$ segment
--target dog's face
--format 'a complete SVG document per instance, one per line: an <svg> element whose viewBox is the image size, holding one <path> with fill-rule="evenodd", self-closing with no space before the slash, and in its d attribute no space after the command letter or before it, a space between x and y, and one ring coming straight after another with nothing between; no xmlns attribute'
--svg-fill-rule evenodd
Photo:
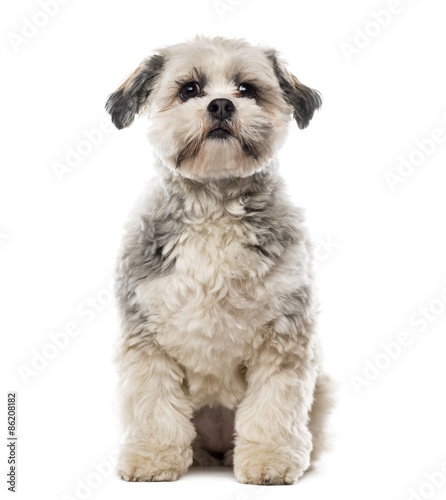
<svg viewBox="0 0 446 500"><path fill-rule="evenodd" d="M300 128L305 128L321 103L319 93L303 85L288 72L273 50L267 50L252 46L245 41L237 40L197 38L191 42L170 46L143 62L118 90L109 97L106 106L117 128L127 127L132 123L136 114L147 111L153 121L149 136L156 152L166 166L189 178L201 180L248 176L268 165L284 140L291 112Z"/></svg>

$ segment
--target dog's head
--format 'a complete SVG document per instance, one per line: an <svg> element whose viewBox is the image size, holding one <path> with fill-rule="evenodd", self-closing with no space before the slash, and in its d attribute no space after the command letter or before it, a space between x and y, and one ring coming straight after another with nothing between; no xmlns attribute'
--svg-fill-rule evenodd
<svg viewBox="0 0 446 500"><path fill-rule="evenodd" d="M149 136L156 152L166 166L189 178L206 180L230 177L246 177L268 165L283 142L291 113L300 128L305 128L322 102L319 93L302 84L287 70L275 51L252 46L242 40L197 38L190 42L167 47L144 61L108 99L106 107L118 129L129 126L137 114L147 112L153 121Z"/></svg>

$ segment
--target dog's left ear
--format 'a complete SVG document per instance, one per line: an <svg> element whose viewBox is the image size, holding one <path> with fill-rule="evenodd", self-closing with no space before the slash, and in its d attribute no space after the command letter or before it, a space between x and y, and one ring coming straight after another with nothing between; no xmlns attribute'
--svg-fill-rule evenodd
<svg viewBox="0 0 446 500"><path fill-rule="evenodd" d="M300 129L303 129L307 127L315 112L322 105L322 98L319 92L304 85L292 74L287 69L275 50L266 50L266 54L271 63L284 95L285 99L293 108L293 115Z"/></svg>
<svg viewBox="0 0 446 500"><path fill-rule="evenodd" d="M110 95L106 103L105 108L110 114L113 122L118 129L122 129L132 124L137 113L139 113L146 103L148 98L153 90L156 81L163 69L165 63L165 59L163 55L157 54L149 58L144 60L138 67L115 92Z"/></svg>

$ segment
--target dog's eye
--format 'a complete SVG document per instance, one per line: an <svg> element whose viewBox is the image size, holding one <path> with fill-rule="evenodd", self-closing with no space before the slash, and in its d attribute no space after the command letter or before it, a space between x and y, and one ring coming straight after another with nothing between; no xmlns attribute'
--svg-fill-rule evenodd
<svg viewBox="0 0 446 500"><path fill-rule="evenodd" d="M191 98L197 97L197 96L201 95L201 89L200 85L196 82L189 82L182 87L179 94L182 100L185 101Z"/></svg>
<svg viewBox="0 0 446 500"><path fill-rule="evenodd" d="M239 86L238 90L240 93L241 97L253 98L256 97L256 93L255 88L251 85L247 83L241 83Z"/></svg>

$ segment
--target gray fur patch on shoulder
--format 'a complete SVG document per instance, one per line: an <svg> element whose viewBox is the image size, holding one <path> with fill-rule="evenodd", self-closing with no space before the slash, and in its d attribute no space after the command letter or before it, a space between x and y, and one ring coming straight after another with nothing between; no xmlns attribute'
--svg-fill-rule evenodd
<svg viewBox="0 0 446 500"><path fill-rule="evenodd" d="M128 223L115 275L115 290L123 321L129 334L138 334L147 322L147 313L143 314L137 302L135 291L138 284L142 281L168 274L175 267L175 258L171 256L171 251L166 250L166 246L174 240L178 238L182 231L184 224L173 215L181 205L178 196L168 194L158 185L150 190L150 197L143 197Z"/></svg>

